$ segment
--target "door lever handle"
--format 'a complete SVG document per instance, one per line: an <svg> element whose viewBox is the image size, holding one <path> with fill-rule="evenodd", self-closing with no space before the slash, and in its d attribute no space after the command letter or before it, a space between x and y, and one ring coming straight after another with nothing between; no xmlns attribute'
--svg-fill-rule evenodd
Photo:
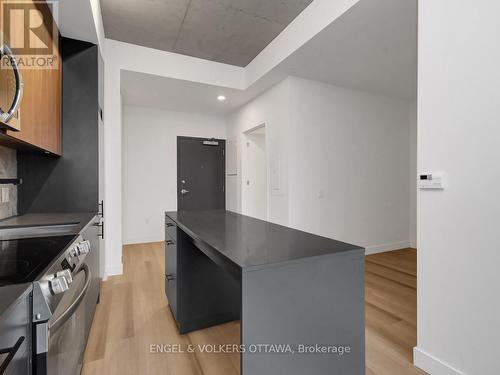
<svg viewBox="0 0 500 375"><path fill-rule="evenodd" d="M180 190L181 194L185 195L189 193L189 190L183 189Z"/></svg>

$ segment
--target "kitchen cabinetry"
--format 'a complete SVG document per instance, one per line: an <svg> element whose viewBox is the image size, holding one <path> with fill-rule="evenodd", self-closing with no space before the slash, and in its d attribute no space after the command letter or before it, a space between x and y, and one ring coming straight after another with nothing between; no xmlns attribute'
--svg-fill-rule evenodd
<svg viewBox="0 0 500 375"><path fill-rule="evenodd" d="M279 354L272 350L244 350L240 352L241 375L267 374L307 375L341 374L364 375L365 371L364 248L278 225L224 210L166 212L166 223L173 223L176 230L177 267L176 286L176 321L181 334L240 319L240 342L243 348L256 348L264 343L269 347L290 346ZM296 351L300 345L310 346L313 350ZM311 355L318 346L324 355Z"/></svg>
<svg viewBox="0 0 500 375"><path fill-rule="evenodd" d="M52 15L47 4L39 2L32 2L43 15L44 23L39 32L44 33L52 43L55 64L56 68L41 67L35 68L20 64L20 69L24 83L23 94L20 109L20 131L4 130L0 136L0 143L13 147L38 149L58 155L62 154L62 133L61 129L62 95L62 63L58 31L52 36L51 30L52 26L50 22ZM11 39L16 38L16 33L24 33L23 26L13 27Z"/></svg>
<svg viewBox="0 0 500 375"><path fill-rule="evenodd" d="M165 290L170 308L175 319L177 320L177 250L176 237L177 227L166 215L165 220L165 228L166 226L165 235Z"/></svg>
<svg viewBox="0 0 500 375"><path fill-rule="evenodd" d="M63 155L57 158L38 152L19 150L17 154L17 172L24 182L18 186L18 213L81 212L98 212L99 192L99 161L98 86L98 47L90 43L66 38L62 38L61 43L63 66L63 128L62 141Z"/></svg>

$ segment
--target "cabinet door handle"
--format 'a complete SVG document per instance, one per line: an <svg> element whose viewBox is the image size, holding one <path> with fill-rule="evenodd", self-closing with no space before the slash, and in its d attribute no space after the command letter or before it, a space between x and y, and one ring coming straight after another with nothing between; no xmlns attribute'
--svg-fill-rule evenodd
<svg viewBox="0 0 500 375"><path fill-rule="evenodd" d="M104 221L101 221L97 223L94 225L98 227L98 237L104 239Z"/></svg>
<svg viewBox="0 0 500 375"><path fill-rule="evenodd" d="M173 245L174 243L175 242L171 240L167 240L166 243L168 245Z"/></svg>
<svg viewBox="0 0 500 375"><path fill-rule="evenodd" d="M172 223L166 223L166 226L168 227L172 227L175 225Z"/></svg>
<svg viewBox="0 0 500 375"><path fill-rule="evenodd" d="M104 218L104 202L102 199L98 205L99 209L98 216L101 216L99 217Z"/></svg>
<svg viewBox="0 0 500 375"><path fill-rule="evenodd" d="M174 275L170 274L166 274L166 278L168 282L175 280L176 277Z"/></svg>

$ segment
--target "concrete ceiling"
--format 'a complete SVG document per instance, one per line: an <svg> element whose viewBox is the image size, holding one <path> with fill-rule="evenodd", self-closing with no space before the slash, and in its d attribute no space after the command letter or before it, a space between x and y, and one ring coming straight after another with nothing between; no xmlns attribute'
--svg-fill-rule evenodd
<svg viewBox="0 0 500 375"><path fill-rule="evenodd" d="M240 66L245 66L281 32L288 24L310 4L313 0L101 0L101 6L105 32L107 38L224 63Z"/></svg>
<svg viewBox="0 0 500 375"><path fill-rule="evenodd" d="M246 90L237 90L131 72L122 72L122 93L125 104L160 108L177 111L224 115L233 111L287 76L292 75L350 88L411 100L416 98L417 76L417 0L362 0L292 54L265 76ZM219 103L215 98L221 94L225 95L227 100Z"/></svg>

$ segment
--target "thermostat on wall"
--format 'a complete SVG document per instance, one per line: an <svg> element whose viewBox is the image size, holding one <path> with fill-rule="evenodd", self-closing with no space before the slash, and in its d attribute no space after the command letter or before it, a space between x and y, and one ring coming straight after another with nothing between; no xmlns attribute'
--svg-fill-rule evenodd
<svg viewBox="0 0 500 375"><path fill-rule="evenodd" d="M442 175L430 174L423 174L418 176L418 187L421 189L443 189Z"/></svg>

